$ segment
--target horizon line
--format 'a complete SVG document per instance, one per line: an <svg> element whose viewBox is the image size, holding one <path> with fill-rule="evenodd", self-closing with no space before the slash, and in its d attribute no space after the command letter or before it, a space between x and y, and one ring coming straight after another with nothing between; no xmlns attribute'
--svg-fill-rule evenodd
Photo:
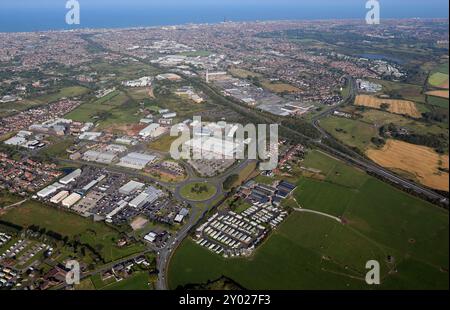
<svg viewBox="0 0 450 310"><path fill-rule="evenodd" d="M150 29L154 29L166 27L172 27L192 25L192 26L199 25L218 25L228 23L254 23L277 22L296 22L307 21L311 22L330 21L359 21L364 22L364 18L316 18L310 19L305 18L301 19L266 19L240 20L232 21L234 20L215 22L205 22L201 23L195 22L189 22L177 24L143 25L138 26L122 27L106 26L108 27L75 27L72 29L67 29L61 28L53 29L22 31L4 31L0 30L0 34L32 33L59 32L69 32L93 30L113 30ZM381 20L388 21L422 20L444 20L448 21L450 17L407 17L397 18L394 17L390 18L385 18Z"/></svg>

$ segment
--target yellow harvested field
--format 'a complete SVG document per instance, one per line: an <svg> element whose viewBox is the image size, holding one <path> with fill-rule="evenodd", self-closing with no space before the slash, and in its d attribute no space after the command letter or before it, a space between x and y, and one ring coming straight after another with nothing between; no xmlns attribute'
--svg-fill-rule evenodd
<svg viewBox="0 0 450 310"><path fill-rule="evenodd" d="M449 96L449 91L447 90L448 91L442 90L437 90L433 91L430 91L426 93L428 95L438 97L447 98L448 100Z"/></svg>
<svg viewBox="0 0 450 310"><path fill-rule="evenodd" d="M397 140L389 139L381 150L369 149L366 153L369 158L381 166L391 169L404 171L409 175L413 175L415 179L424 185L434 189L445 191L449 191L449 172L440 171L439 168L448 170L449 166L449 156L436 153L432 148L412 144Z"/></svg>
<svg viewBox="0 0 450 310"><path fill-rule="evenodd" d="M406 100L388 99L383 99L368 95L358 95L355 100L355 105L364 106L379 109L381 109L382 104L388 104L389 106L388 111L392 113L406 115L416 118L420 118L421 114L414 103L414 102Z"/></svg>
<svg viewBox="0 0 450 310"><path fill-rule="evenodd" d="M302 91L298 88L292 85L284 83L272 83L269 81L264 81L263 83L262 81L262 86L267 89L273 92L278 93L290 92L291 93L299 92Z"/></svg>

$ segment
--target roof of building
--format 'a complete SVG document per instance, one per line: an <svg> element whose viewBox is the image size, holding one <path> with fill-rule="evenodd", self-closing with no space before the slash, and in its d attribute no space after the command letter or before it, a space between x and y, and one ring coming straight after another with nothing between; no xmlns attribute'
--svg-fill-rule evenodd
<svg viewBox="0 0 450 310"><path fill-rule="evenodd" d="M76 170L67 175L60 180L59 182L63 184L67 184L73 181L73 180L81 175L82 171L81 169L76 169Z"/></svg>
<svg viewBox="0 0 450 310"><path fill-rule="evenodd" d="M126 184L122 186L119 190L119 192L124 194L128 194L136 190L143 188L145 185L144 183L136 182L138 181L131 180Z"/></svg>

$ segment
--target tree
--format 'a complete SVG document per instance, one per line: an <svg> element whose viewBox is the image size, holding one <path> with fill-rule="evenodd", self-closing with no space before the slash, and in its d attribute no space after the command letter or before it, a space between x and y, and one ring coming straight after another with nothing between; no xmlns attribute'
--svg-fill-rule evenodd
<svg viewBox="0 0 450 310"><path fill-rule="evenodd" d="M223 184L223 188L226 190L230 190L233 186L239 179L239 175L235 174L234 174L227 177Z"/></svg>

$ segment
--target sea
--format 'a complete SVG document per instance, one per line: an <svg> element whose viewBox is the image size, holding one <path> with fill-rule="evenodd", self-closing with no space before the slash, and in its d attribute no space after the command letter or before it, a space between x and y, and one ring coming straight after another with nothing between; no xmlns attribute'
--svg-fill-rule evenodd
<svg viewBox="0 0 450 310"><path fill-rule="evenodd" d="M194 2L190 0L178 1L170 1L166 4L162 1L139 2L127 5L125 0L118 4L114 1L109 5L107 1L100 5L89 5L87 0L79 0L80 6L80 25L66 25L65 16L68 11L65 7L66 1L60 0L47 6L27 5L27 3L38 3L42 0L37 0L30 2L23 0L15 0L25 5L7 5L9 0L0 0L0 32L23 32L57 30L66 30L80 28L122 28L148 26L155 26L176 25L192 23L215 23L227 21L301 20L330 19L357 19L364 20L367 10L365 6L366 1L342 0L288 1L284 0L236 1L215 0ZM418 2L414 0L408 1L401 1L389 0L381 3L381 18L448 18L448 1L443 5L434 0ZM411 2L424 3L413 5L404 5Z"/></svg>

